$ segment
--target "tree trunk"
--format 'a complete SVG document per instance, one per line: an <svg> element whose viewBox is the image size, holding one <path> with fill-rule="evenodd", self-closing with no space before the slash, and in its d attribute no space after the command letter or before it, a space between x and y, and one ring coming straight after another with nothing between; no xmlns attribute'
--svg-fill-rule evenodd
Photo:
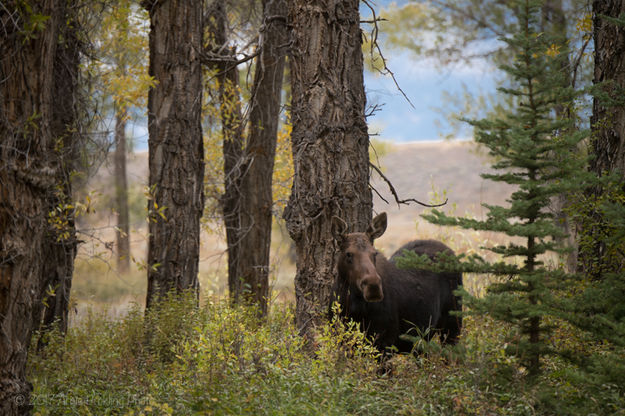
<svg viewBox="0 0 625 416"><path fill-rule="evenodd" d="M241 192L240 188L242 175L241 162L243 145L242 124L242 113L239 92L237 66L230 61L220 65L220 93L223 140L224 175L224 193L221 198L222 212L226 235L228 258L228 283L230 293L237 292L239 284L239 273L241 226L240 210L241 204Z"/></svg>
<svg viewBox="0 0 625 416"><path fill-rule="evenodd" d="M625 2L618 0L594 0L593 5L593 31L595 46L595 65L593 83L599 88L594 92L593 111L591 118L592 141L591 141L593 157L590 163L590 170L598 176L616 174L619 179L621 191L625 191L625 108L622 104L625 88L625 27L607 19L615 19L625 13ZM593 280L601 280L604 273L622 270L623 266L620 253L624 247L609 247L607 242L612 237L613 225L607 223L601 204L612 199L611 195L605 195L606 190L603 186L597 185L587 193L590 200L590 210L581 229L581 248L579 269Z"/></svg>
<svg viewBox="0 0 625 416"><path fill-rule="evenodd" d="M591 121L593 133L593 148L595 157L592 161L591 169L598 174L620 172L621 177L625 178L625 108L622 104L622 100L625 89L625 27L611 22L604 17L617 18L625 12L625 3L621 0L597 0L593 1L595 54L594 84L604 83L600 90L607 96L595 96ZM612 100L621 100L618 105Z"/></svg>
<svg viewBox="0 0 625 416"><path fill-rule="evenodd" d="M19 2L6 2L0 14L4 32L0 40L0 138L0 235L0 371L0 415L29 415L31 385L25 379L25 368L33 327L40 315L40 295L44 286L45 273L50 270L57 249L49 247L51 240L48 224L48 215L58 181L64 169L53 156L58 144L58 99L57 95L59 85L54 78L60 74L58 51L67 19L66 1L47 0L31 4L32 10L27 11ZM30 21L33 14L49 16L44 26L35 33L20 24ZM67 278L66 271L60 271L61 278Z"/></svg>
<svg viewBox="0 0 625 416"><path fill-rule="evenodd" d="M228 48L227 19L226 5L218 0L213 2L210 12L209 29L209 49L215 58L209 63L211 67L217 70L217 77L219 81L219 95L223 142L222 147L224 163L224 193L220 200L226 236L228 260L228 283L230 295L240 292L241 282L239 278L241 227L241 180L243 175L242 164L243 148L244 144L241 101L239 91L239 74L236 61L235 51Z"/></svg>
<svg viewBox="0 0 625 416"><path fill-rule="evenodd" d="M352 231L365 231L371 220L372 198L369 183L368 136L364 113L366 100L363 82L363 62L359 21L358 0L340 2L293 0L289 8L289 22L292 29L292 55L290 61L290 73L292 85L292 141L295 173L291 197L284 213L289 233L296 245L297 261L297 273L295 279L296 301L296 323L303 334L310 335L314 325L320 323L328 310L332 286L336 277L337 249L331 230L332 217L337 216L346 221Z"/></svg>
<svg viewBox="0 0 625 416"><path fill-rule="evenodd" d="M148 287L146 304L148 308L163 295L172 290L180 291L190 289L199 294L198 272L200 239L200 220L204 204L203 194L204 158L201 124L202 87L200 62L198 54L202 46L202 3L179 0L143 2L150 13L151 25L149 38L150 52L149 73L158 83L150 89L148 98L149 148L149 184L152 198L148 203L149 218Z"/></svg>
<svg viewBox="0 0 625 416"><path fill-rule="evenodd" d="M63 206L62 219L68 223L59 229L54 227L47 232L45 250L42 254L44 258L43 285L41 295L43 310L42 321L35 321L35 329L41 327L44 331L50 329L56 324L62 333L66 333L69 322L70 293L75 259L77 252L77 242L74 213L74 209L66 206L73 204L72 183L71 174L80 168L77 164L79 160L80 123L78 117L78 83L81 45L78 36L75 16L68 16L68 19L74 19L71 24L60 26L63 33L62 40L57 47L54 68L54 94L53 117L51 124L54 139L63 144L52 152L58 166L56 182L56 188L48 194L48 208L51 213ZM38 347L42 346L42 338L40 338ZM37 314L34 319L39 319L41 315Z"/></svg>
<svg viewBox="0 0 625 416"><path fill-rule="evenodd" d="M130 251L128 194L127 171L127 144L125 131L126 127L126 119L127 113L125 109L119 109L116 114L115 135L114 172L116 197L117 225L116 233L117 247L117 263L118 271L123 274L128 273L130 266Z"/></svg>
<svg viewBox="0 0 625 416"><path fill-rule="evenodd" d="M285 0L263 0L263 13L264 19L261 31L261 52L257 60L251 101L249 138L244 151L241 185L240 218L240 243L239 252L246 254L239 257L237 277L238 282L230 296L237 302L242 297L259 306L259 312L264 316L267 312L269 293L269 275L273 196L272 191L272 180L279 122L281 96L285 57L285 46L287 42L286 16L287 5Z"/></svg>

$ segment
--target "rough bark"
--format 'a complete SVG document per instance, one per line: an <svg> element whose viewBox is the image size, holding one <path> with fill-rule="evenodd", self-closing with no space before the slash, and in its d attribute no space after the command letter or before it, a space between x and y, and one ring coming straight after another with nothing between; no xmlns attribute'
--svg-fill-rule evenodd
<svg viewBox="0 0 625 416"><path fill-rule="evenodd" d="M625 107L621 102L619 106L609 101L617 99L622 100L625 89L625 28L607 20L603 16L617 18L625 12L625 3L621 0L595 0L593 4L595 53L594 84L604 83L600 88L606 96L595 96L591 121L593 132L593 148L595 157L592 161L591 169L598 174L620 171L621 177L625 178Z"/></svg>
<svg viewBox="0 0 625 416"><path fill-rule="evenodd" d="M125 131L126 127L126 110L118 110L116 115L115 134L114 171L116 199L117 223L116 235L117 247L117 265L119 273L128 273L130 266L130 236L129 219L128 196L127 169L127 143Z"/></svg>
<svg viewBox="0 0 625 416"><path fill-rule="evenodd" d="M59 0L47 0L31 4L32 10L28 11L17 2L6 3L0 12L0 22L3 32L0 42L0 117L0 304L0 415L27 415L30 411L30 394L32 387L25 379L25 366L32 333L41 316L41 294L49 274L55 266L61 263L56 254L69 261L66 267L62 265L53 279L67 279L73 266L73 244L69 249L62 245L51 247L54 235L48 225L48 215L58 190L59 178L63 178L64 168L59 158L54 157L56 150L66 146L60 141L59 132L64 131L62 107L72 96L59 99L56 95L66 80L56 78L65 70L59 66L67 64L60 55L66 55L60 42L67 41L67 3ZM50 16L42 28L34 33L22 25L30 20L31 14Z"/></svg>
<svg viewBox="0 0 625 416"><path fill-rule="evenodd" d="M593 5L593 33L595 45L595 62L593 83L597 89L594 93L593 112L591 119L591 150L593 154L590 163L590 170L598 176L615 174L620 182L621 191L625 191L625 107L622 102L625 91L625 26L612 21L625 13L625 2L618 0L594 0ZM593 280L601 280L604 273L622 270L622 247L611 247L606 243L611 237L613 224L608 224L601 206L602 201L608 201L613 197L605 195L606 191L602 185L598 185L586 193L590 201L589 211L584 219L580 233L581 237L580 261L577 267Z"/></svg>
<svg viewBox="0 0 625 416"><path fill-rule="evenodd" d="M240 258L241 220L240 214L241 210L241 178L243 173L241 164L243 144L242 123L242 113L238 87L238 69L232 62L228 68L228 62L223 65L219 76L220 82L220 93L223 140L224 176L224 193L220 199L226 235L228 259L228 282L230 294L236 292L239 281L238 276Z"/></svg>
<svg viewBox="0 0 625 416"><path fill-rule="evenodd" d="M335 2L319 0L314 1L294 0L289 5L289 23L292 28L292 53L290 61L290 71L292 90L292 141L295 174L291 197L284 213L289 233L296 245L297 261L297 273L295 279L296 301L296 323L303 334L310 335L313 327L322 320L328 310L331 288L335 279L338 253L332 234L332 217L336 216L346 221L352 231L364 231L371 220L372 200L369 184L368 150L369 142L364 113L366 100L363 83L363 62L357 0Z"/></svg>
<svg viewBox="0 0 625 416"><path fill-rule="evenodd" d="M240 256L234 291L229 294L236 301L243 297L248 301L257 305L262 316L267 313L269 293L269 274L273 200L272 187L272 180L279 122L281 96L285 59L285 46L287 42L286 16L287 5L285 0L263 0L263 22L260 35L260 54L257 60L252 91L249 135L242 159L242 167L240 214L240 246L238 250L246 255Z"/></svg>
<svg viewBox="0 0 625 416"><path fill-rule="evenodd" d="M150 89L148 97L149 149L149 184L153 197L148 203L149 217L148 286L146 304L148 308L163 295L170 291L192 290L199 294L198 272L200 240L200 220L204 205L203 190L204 167L201 122L202 88L199 52L202 45L202 3L179 0L143 2L150 14L151 25L149 39L150 54L149 73L158 83Z"/></svg>
<svg viewBox="0 0 625 416"><path fill-rule="evenodd" d="M81 135L81 127L78 103L80 53L82 48L77 31L76 17L69 8L65 18L72 23L61 25L63 34L57 48L54 67L54 91L53 118L51 122L52 133L57 145L51 155L55 160L58 167L56 179L56 189L48 193L49 213L73 203L73 194L72 173L81 168L78 164ZM43 290L40 295L44 306L41 327L44 331L50 329L56 324L62 333L66 333L69 322L70 293L78 242L76 232L74 210L65 208L63 215L67 223L63 228L49 230L46 236L47 242L44 253ZM39 322L35 322L35 330L38 326Z"/></svg>

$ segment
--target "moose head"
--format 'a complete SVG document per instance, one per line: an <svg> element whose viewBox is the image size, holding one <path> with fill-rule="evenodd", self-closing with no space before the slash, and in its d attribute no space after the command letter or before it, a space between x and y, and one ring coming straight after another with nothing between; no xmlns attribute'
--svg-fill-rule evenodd
<svg viewBox="0 0 625 416"><path fill-rule="evenodd" d="M380 237L385 232L387 225L387 213L381 213L373 219L372 223L365 232L348 233L348 226L341 218L333 217L333 234L339 246L340 252L338 264L339 279L348 284L351 289L362 295L366 302L379 302L383 300L383 293L382 280L376 269L376 258L379 254L373 245L374 240Z"/></svg>

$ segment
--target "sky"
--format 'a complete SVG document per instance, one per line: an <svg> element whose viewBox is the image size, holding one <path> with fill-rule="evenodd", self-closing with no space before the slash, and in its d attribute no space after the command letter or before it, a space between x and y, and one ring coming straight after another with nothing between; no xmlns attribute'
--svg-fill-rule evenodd
<svg viewBox="0 0 625 416"><path fill-rule="evenodd" d="M398 89L391 77L365 70L365 84L368 106L375 105L381 106L381 110L368 119L370 133L378 134L377 138L384 141L403 142L442 140L442 136L452 131L449 121L451 108L448 100L444 98L446 93L460 99L466 90L474 95L495 93L494 68L484 60L476 60L471 65L459 64L443 68L431 59L419 59L409 51L401 51L389 49L381 42L382 51L387 61L387 67L392 71L399 86L410 100L410 104ZM399 8L410 0L371 0L378 16L382 8L394 3ZM454 139L469 139L472 134L471 129L467 127L454 133ZM363 20L372 20L370 9L361 2L360 12ZM384 36L382 26L380 37ZM429 38L422 35L423 40ZM389 21L385 25L393 24Z"/></svg>
<svg viewBox="0 0 625 416"><path fill-rule="evenodd" d="M464 66L442 69L431 62L417 60L407 52L386 53L387 65L394 74L397 82L412 104L407 101L398 89L390 76L384 76L367 71L365 75L365 84L368 106L377 105L382 108L368 119L370 133L377 133L380 140L398 142L426 141L441 140L443 135L452 130L448 119L451 109L444 97L446 93L458 97L462 97L466 89L474 94L495 92L492 69L479 63L472 67ZM468 139L471 134L470 128L464 128L454 139Z"/></svg>

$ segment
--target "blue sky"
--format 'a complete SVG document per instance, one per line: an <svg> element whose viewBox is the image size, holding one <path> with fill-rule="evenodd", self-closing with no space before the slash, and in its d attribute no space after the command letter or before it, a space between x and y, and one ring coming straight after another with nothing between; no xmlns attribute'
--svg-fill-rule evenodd
<svg viewBox="0 0 625 416"><path fill-rule="evenodd" d="M448 106L443 97L445 92L462 98L465 88L474 94L492 93L495 89L492 69L484 63L477 63L472 67L462 65L454 68L439 69L434 63L416 59L408 53L390 53L386 52L387 65L394 74L399 85L413 104L412 107L396 87L391 77L369 72L365 72L365 86L367 94L368 106L375 104L382 105L381 109L368 119L370 133L379 133L379 139L398 142L441 140L441 134L451 131L446 112L440 110ZM468 128L460 132L457 139L467 139L471 132Z"/></svg>
<svg viewBox="0 0 625 416"><path fill-rule="evenodd" d="M377 104L382 106L381 110L368 119L370 133L379 133L379 139L397 142L442 140L440 135L450 133L449 113L452 109L443 97L448 94L459 98L463 96L465 89L474 95L483 95L495 92L494 68L484 60L476 60L471 65L457 64L453 67L442 68L433 60L419 59L408 51L401 51L385 48L383 42L380 42L388 67L394 74L399 85L411 102L413 106L408 103L396 86L391 77L365 71L365 86L367 94L368 105ZM382 8L392 3L399 6L411 2L406 0L378 0L372 2L378 15ZM360 11L365 21L372 18L370 8L361 3ZM456 133L455 139L467 139L472 133L468 127ZM383 27L379 37L384 38Z"/></svg>

